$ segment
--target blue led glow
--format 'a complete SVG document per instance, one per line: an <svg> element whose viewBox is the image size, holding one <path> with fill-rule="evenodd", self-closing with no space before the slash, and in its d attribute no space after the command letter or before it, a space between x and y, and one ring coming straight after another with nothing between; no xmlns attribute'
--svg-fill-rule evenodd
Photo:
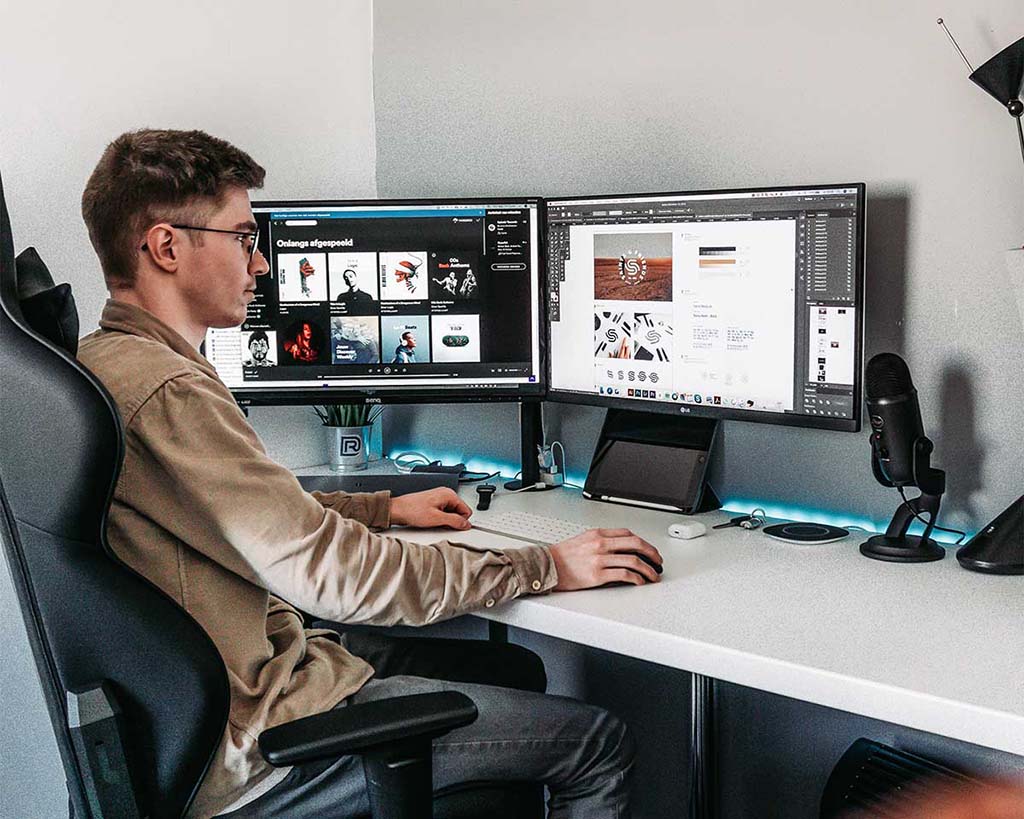
<svg viewBox="0 0 1024 819"><path fill-rule="evenodd" d="M745 498L729 498L723 501L723 511L736 514L748 514L753 508L762 508L769 518L800 522L816 522L845 528L856 527L871 532L884 532L889 523L889 519L875 521L841 512L821 510ZM519 472L519 466L503 462L475 457L464 460L461 454L449 452L433 453L416 450L431 460L440 460L442 464L465 463L468 470L488 473L499 472L503 478L510 478ZM585 484L586 473L566 473L566 483L580 487ZM954 544L957 536L943 532L933 532L932 538L941 543ZM925 527L916 521L909 530L910 534L920 534ZM408 450L393 450L389 456L392 460ZM971 538L972 533L968 532L963 542Z"/></svg>
<svg viewBox="0 0 1024 819"><path fill-rule="evenodd" d="M449 452L427 452L421 449L412 450L408 449L397 449L389 453L388 457L393 460L404 453L412 451L422 454L430 460L438 460L443 464L451 464L464 463L469 471L489 473L498 472L504 476L510 477L519 471L518 467L492 460L473 457L465 460L461 454Z"/></svg>
<svg viewBox="0 0 1024 819"><path fill-rule="evenodd" d="M469 471L490 473L499 472L502 479L510 479L520 471L520 465L474 457L464 460L461 454L449 452L427 452L422 449L397 449L389 453L388 457L393 460L405 452L416 451L431 460L440 460L442 464L464 463ZM567 473L565 479L567 483L580 487L584 486L586 475L582 474Z"/></svg>

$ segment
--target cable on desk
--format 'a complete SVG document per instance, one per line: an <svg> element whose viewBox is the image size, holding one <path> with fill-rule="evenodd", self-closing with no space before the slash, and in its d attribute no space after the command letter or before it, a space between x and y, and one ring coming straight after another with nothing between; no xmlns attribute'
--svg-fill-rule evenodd
<svg viewBox="0 0 1024 819"><path fill-rule="evenodd" d="M401 472L411 472L413 466L422 464L427 465L433 463L429 458L420 452L412 451L406 451L395 456L393 460L397 469Z"/></svg>
<svg viewBox="0 0 1024 819"><path fill-rule="evenodd" d="M466 470L459 475L459 483L474 483L491 479L497 477L500 473L497 471L490 473L477 472Z"/></svg>
<svg viewBox="0 0 1024 819"><path fill-rule="evenodd" d="M928 523L909 505L909 501L906 496L903 487L899 485L898 489L903 501L902 505L907 507L911 512L915 519L927 527ZM965 532L958 530L946 528L936 525L933 520L932 529L954 534L959 536L954 545L960 545L966 536Z"/></svg>

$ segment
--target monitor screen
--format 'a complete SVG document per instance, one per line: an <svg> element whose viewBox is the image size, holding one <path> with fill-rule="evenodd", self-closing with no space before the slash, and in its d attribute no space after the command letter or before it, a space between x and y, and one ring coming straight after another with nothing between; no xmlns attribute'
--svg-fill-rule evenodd
<svg viewBox="0 0 1024 819"><path fill-rule="evenodd" d="M547 201L549 358L549 397L554 400L645 410L856 431L860 427L863 305L864 184L850 184L811 187L567 198Z"/></svg>
<svg viewBox="0 0 1024 819"><path fill-rule="evenodd" d="M541 336L540 201L514 198L505 200L380 200L356 202L255 202L252 208L260 230L259 247L269 263L269 274L260 277L246 320L240 327L208 331L204 353L241 403L322 403L356 401L490 400L543 394L542 340Z"/></svg>

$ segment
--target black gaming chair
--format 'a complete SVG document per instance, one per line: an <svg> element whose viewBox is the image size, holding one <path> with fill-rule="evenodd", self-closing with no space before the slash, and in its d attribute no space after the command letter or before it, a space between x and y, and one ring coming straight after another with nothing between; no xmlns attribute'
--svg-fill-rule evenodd
<svg viewBox="0 0 1024 819"><path fill-rule="evenodd" d="M44 265L32 252L15 261L9 221L0 180L0 537L21 607L64 768L73 818L180 817L189 807L221 738L228 714L229 690L222 659L203 629L170 598L118 560L105 540L106 516L123 458L123 433L118 412L105 388L76 361L78 320L67 284L55 288ZM271 765L292 765L357 753L363 757L374 817L427 817L431 815L431 739L476 719L476 706L462 694L448 692L390 699L328 712L264 731L260 748ZM537 811L515 812L522 803L491 787L480 796L465 792L454 794L445 815L537 816Z"/></svg>

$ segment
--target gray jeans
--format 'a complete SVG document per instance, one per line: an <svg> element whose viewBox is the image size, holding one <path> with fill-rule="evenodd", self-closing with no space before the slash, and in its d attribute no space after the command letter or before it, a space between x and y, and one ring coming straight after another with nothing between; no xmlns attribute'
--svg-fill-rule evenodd
<svg viewBox="0 0 1024 819"><path fill-rule="evenodd" d="M525 781L545 783L550 792L549 819L624 819L629 816L629 784L634 748L624 723L606 711L568 698L500 687L403 675L371 680L347 701L356 704L394 696L450 690L463 692L473 700L480 712L477 721L433 741L434 790L472 781ZM286 816L292 819L307 817L350 817L368 815L369 807L361 759L345 756L337 761L295 767L283 781L252 803L230 814L233 819L245 817Z"/></svg>

